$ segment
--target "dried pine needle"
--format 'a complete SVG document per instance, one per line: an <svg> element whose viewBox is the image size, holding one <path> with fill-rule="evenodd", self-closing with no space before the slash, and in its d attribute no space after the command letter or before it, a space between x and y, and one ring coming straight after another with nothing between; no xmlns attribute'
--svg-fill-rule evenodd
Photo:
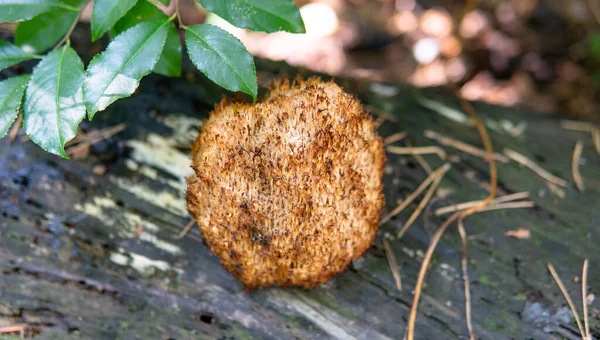
<svg viewBox="0 0 600 340"><path fill-rule="evenodd" d="M527 123L524 121L522 121L509 131L507 132L513 137L517 137L523 134L525 131L527 127Z"/></svg>
<svg viewBox="0 0 600 340"><path fill-rule="evenodd" d="M421 155L417 154L414 154L412 155L425 171L429 174L431 174L433 171L431 167L427 161ZM407 145L410 147L412 147L411 143L407 141Z"/></svg>
<svg viewBox="0 0 600 340"><path fill-rule="evenodd" d="M566 300L568 305L571 310L572 314L573 314L577 325L582 338L582 339L586 339L585 337L586 333L584 333L582 325L579 316L575 307L562 281L555 270L552 264L548 263L547 266L550 272Z"/></svg>
<svg viewBox="0 0 600 340"><path fill-rule="evenodd" d="M463 224L463 217L461 216L458 221L458 230L461 238L462 248L461 264L463 277L464 286L465 302L465 311L467 327L469 335L469 340L475 340L475 336L473 331L471 311L470 282L468 272L468 264L467 257L468 243L467 238L466 231Z"/></svg>
<svg viewBox="0 0 600 340"><path fill-rule="evenodd" d="M424 197L419 204L416 210L411 215L397 235L397 238L401 238L403 235L417 218L429 202L447 171L447 169L437 174L435 179L429 188Z"/></svg>
<svg viewBox="0 0 600 340"><path fill-rule="evenodd" d="M429 130L425 130L424 135L428 138L433 139L439 142L440 144L451 147L477 157L487 160L487 156L485 150L475 147L471 145L442 135L436 132ZM503 155L498 153L493 153L496 160L506 163L509 161L507 157Z"/></svg>
<svg viewBox="0 0 600 340"><path fill-rule="evenodd" d="M406 138L407 134L404 132L398 132L389 136L384 139L384 144L387 145L388 145Z"/></svg>
<svg viewBox="0 0 600 340"><path fill-rule="evenodd" d="M451 164L447 163L441 167L437 169L423 181L415 191L408 196L392 211L385 216L380 220L380 226L388 221L394 216L398 214L410 204L417 197L436 179L440 172L445 172L449 170Z"/></svg>
<svg viewBox="0 0 600 340"><path fill-rule="evenodd" d="M192 218L180 233L179 233L177 237L178 239L182 239L191 229L195 223L196 221L193 219Z"/></svg>
<svg viewBox="0 0 600 340"><path fill-rule="evenodd" d="M563 120L561 123L561 127L565 129L575 131L590 132L595 128L596 128L594 124L586 122L575 121L571 120Z"/></svg>
<svg viewBox="0 0 600 340"><path fill-rule="evenodd" d="M439 147L435 146L417 147L407 147L387 146L386 149L389 152L395 154L404 155L427 154L437 154L440 158L444 160L447 156L445 151Z"/></svg>
<svg viewBox="0 0 600 340"><path fill-rule="evenodd" d="M490 211L495 210L511 209L526 208L531 208L535 206L535 202L531 201L524 201L520 202L514 202L495 204L489 205L478 210L478 212Z"/></svg>
<svg viewBox="0 0 600 340"><path fill-rule="evenodd" d="M435 215L438 216L453 212L470 208L478 205L482 203L482 200L473 201L465 202L440 208L435 210ZM492 201L491 204L503 203L527 198L529 197L529 192L521 192L502 196L497 198Z"/></svg>
<svg viewBox="0 0 600 340"><path fill-rule="evenodd" d="M9 131L8 135L9 145L13 143L15 139L22 124L22 116L23 115L19 114L16 121L15 122Z"/></svg>
<svg viewBox="0 0 600 340"><path fill-rule="evenodd" d="M588 310L587 291L587 287L588 265L588 259L585 259L584 262L582 272L582 288L581 286L582 294L582 302L583 314L585 334L585 340L591 340L592 338L590 333L588 317Z"/></svg>
<svg viewBox="0 0 600 340"><path fill-rule="evenodd" d="M576 144L574 148L572 159L572 175L577 188L580 192L584 192L584 185L582 176L581 176L579 167L582 151L584 146L583 141L579 140Z"/></svg>
<svg viewBox="0 0 600 340"><path fill-rule="evenodd" d="M383 239L383 243L388 261L390 268L391 271L395 281L397 289L402 292L402 286L401 277L398 264L397 265L397 261L390 244L389 244L388 240L384 237Z"/></svg>
<svg viewBox="0 0 600 340"><path fill-rule="evenodd" d="M547 181L563 187L567 187L567 181L551 174L545 170L540 167L532 161L523 155L509 148L504 148L504 154L513 160L525 166L541 177Z"/></svg>

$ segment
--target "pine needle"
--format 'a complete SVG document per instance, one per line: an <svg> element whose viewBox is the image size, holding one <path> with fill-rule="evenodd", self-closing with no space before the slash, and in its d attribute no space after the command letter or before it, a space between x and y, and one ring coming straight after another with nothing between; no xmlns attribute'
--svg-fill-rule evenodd
<svg viewBox="0 0 600 340"><path fill-rule="evenodd" d="M469 340L475 340L475 336L473 330L471 311L470 282L468 272L468 262L467 257L468 243L467 238L466 231L463 224L463 217L461 216L458 221L458 230L461 238L462 246L462 250L461 263L463 278L464 285L465 303L465 311L467 327L469 335Z"/></svg>
<svg viewBox="0 0 600 340"><path fill-rule="evenodd" d="M482 200L473 201L465 202L444 207L435 210L435 215L438 216L453 212L470 208L478 205L482 203ZM503 203L521 199L529 198L529 192L520 192L503 196L497 198L492 201L491 204Z"/></svg>
<svg viewBox="0 0 600 340"><path fill-rule="evenodd" d="M12 144L16 138L17 135L20 128L22 124L22 114L19 114L16 121L15 122L9 131L8 136L9 144Z"/></svg>
<svg viewBox="0 0 600 340"><path fill-rule="evenodd" d="M584 323L585 333L585 339L590 340L592 339L589 326L588 315L587 289L588 264L588 259L585 259L584 262L582 272L582 288L581 286L582 294L582 303Z"/></svg>
<svg viewBox="0 0 600 340"><path fill-rule="evenodd" d="M444 170L437 174L435 179L429 188L424 197L419 204L416 210L411 215L397 235L397 238L401 238L408 229L417 218L425 207L428 204L440 183L449 168Z"/></svg>
<svg viewBox="0 0 600 340"><path fill-rule="evenodd" d="M402 284L400 272L399 267L397 263L397 261L390 244L389 244L388 240L384 237L383 239L383 243L388 261L390 268L391 271L395 281L397 289L402 292Z"/></svg>
<svg viewBox="0 0 600 340"><path fill-rule="evenodd" d="M486 154L485 150L476 147L449 137L444 136L436 132L429 130L425 130L424 135L428 138L433 139L439 142L440 144L451 147L477 157L487 160L488 158ZM498 153L493 153L496 160L506 163L509 161L507 157L503 155Z"/></svg>
<svg viewBox="0 0 600 340"><path fill-rule="evenodd" d="M412 155L423 169L429 174L431 174L433 171L431 167L427 161L419 154L414 154ZM407 142L407 146L412 147L411 143L408 140Z"/></svg>
<svg viewBox="0 0 600 340"><path fill-rule="evenodd" d="M582 338L582 339L586 339L586 333L584 333L582 325L579 316L575 307L562 281L555 270L552 264L548 263L547 266L550 272L566 300L569 307L574 317L580 333Z"/></svg>
<svg viewBox="0 0 600 340"><path fill-rule="evenodd" d="M389 136L384 139L384 145L388 145L406 138L407 134L404 132L398 132Z"/></svg>
<svg viewBox="0 0 600 340"><path fill-rule="evenodd" d="M590 132L596 127L594 124L586 122L575 121L571 120L563 120L561 123L561 127L565 129L575 131Z"/></svg>
<svg viewBox="0 0 600 340"><path fill-rule="evenodd" d="M584 146L583 141L579 140L576 144L574 148L572 159L572 175L577 188L580 192L584 192L584 185L582 176L581 176L579 167L582 151Z"/></svg>
<svg viewBox="0 0 600 340"><path fill-rule="evenodd" d="M443 160L445 160L447 155L445 151L439 147L435 146L417 147L407 147L387 146L386 149L390 153L402 155L429 154L436 154Z"/></svg>
<svg viewBox="0 0 600 340"><path fill-rule="evenodd" d="M532 161L523 155L511 149L505 148L504 150L504 154L513 160L523 165L528 168L541 177L547 181L563 187L567 187L567 181L551 174L545 170L540 167Z"/></svg>
<svg viewBox="0 0 600 340"><path fill-rule="evenodd" d="M594 147L598 154L600 154L600 128L594 128L592 131L592 138Z"/></svg>
<svg viewBox="0 0 600 340"><path fill-rule="evenodd" d="M191 229L194 225L196 221L193 219L192 218L180 233L179 233L177 237L178 239L182 239Z"/></svg>
<svg viewBox="0 0 600 340"><path fill-rule="evenodd" d="M446 172L450 168L450 164L446 163L441 167L437 169L422 182L417 189L403 200L396 208L381 219L380 226L388 221L394 216L400 213L404 209L430 185L437 177L440 172Z"/></svg>

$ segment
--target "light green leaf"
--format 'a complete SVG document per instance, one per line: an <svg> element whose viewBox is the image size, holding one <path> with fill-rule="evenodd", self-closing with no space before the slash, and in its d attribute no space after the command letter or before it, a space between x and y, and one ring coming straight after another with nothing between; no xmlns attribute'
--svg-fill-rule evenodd
<svg viewBox="0 0 600 340"><path fill-rule="evenodd" d="M40 53L54 46L67 32L75 20L78 20L78 12L62 9L61 8L51 10L33 18L33 19L18 24L15 34L15 43L23 48Z"/></svg>
<svg viewBox="0 0 600 340"><path fill-rule="evenodd" d="M112 28L115 23L122 17L136 4L137 0L95 0L91 21L92 41L95 41Z"/></svg>
<svg viewBox="0 0 600 340"><path fill-rule="evenodd" d="M178 30L172 23L169 27L166 41L160 58L155 66L154 71L155 72L162 75L172 77L178 77L181 75L182 59L181 43Z"/></svg>
<svg viewBox="0 0 600 340"><path fill-rule="evenodd" d="M28 20L51 9L62 8L74 11L79 11L79 9L65 4L57 0L2 0L0 3L0 23L5 22L14 22L24 20Z"/></svg>
<svg viewBox="0 0 600 340"><path fill-rule="evenodd" d="M162 51L167 35L168 27L170 20L159 22L153 22L141 23L131 28L114 38L105 51L95 57L88 66L84 87L84 96L89 118L92 119L95 113L102 110L115 101L121 98L130 96L138 86L141 78L152 71Z"/></svg>
<svg viewBox="0 0 600 340"><path fill-rule="evenodd" d="M181 43L178 31L174 24L170 24L169 26L167 37L162 54L154 69L154 72L166 76L177 77L181 75L181 68L182 58ZM139 1L128 13L115 24L112 31L112 35L117 35L127 29L141 22L145 22L159 20L165 20L167 17L160 9L146 1Z"/></svg>
<svg viewBox="0 0 600 340"><path fill-rule="evenodd" d="M68 158L63 146L76 135L78 125L85 116L85 106L83 102L82 87L84 76L83 65L77 53L70 46L66 45L61 48L47 54L37 66L32 75L26 91L23 109L23 125L27 134L32 140L46 151L63 157Z"/></svg>
<svg viewBox="0 0 600 340"><path fill-rule="evenodd" d="M219 0L199 0L203 6L209 11L213 12L235 26L242 28L247 28L254 31L262 31L270 33L280 31L285 31L295 33L305 33L305 27L298 9L292 0L231 0L227 1Z"/></svg>
<svg viewBox="0 0 600 340"><path fill-rule="evenodd" d="M204 24L201 24L187 27L186 38L186 46L191 60L197 68L207 76L210 80L227 89L233 91L242 91L252 96L255 101L257 94L257 86L256 71L252 55L247 51L242 43L232 35L221 29L215 26Z"/></svg>
<svg viewBox="0 0 600 340"><path fill-rule="evenodd" d="M34 59L36 56L32 54L24 52L22 49L7 42L3 40L0 40L0 71L6 68L26 60Z"/></svg>
<svg viewBox="0 0 600 340"><path fill-rule="evenodd" d="M30 76L28 75L22 75L24 76L13 77L0 82L0 138L4 137L15 120L17 119L24 91L29 80Z"/></svg>

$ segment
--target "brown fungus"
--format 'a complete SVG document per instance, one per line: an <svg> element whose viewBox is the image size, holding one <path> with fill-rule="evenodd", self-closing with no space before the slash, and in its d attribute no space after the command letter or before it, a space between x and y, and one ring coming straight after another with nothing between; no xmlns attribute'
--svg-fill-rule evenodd
<svg viewBox="0 0 600 340"><path fill-rule="evenodd" d="M225 267L249 289L273 285L310 287L318 285L344 270L352 260L358 258L371 244L377 232L380 213L384 203L382 177L385 159L383 142L376 132L371 118L356 99L334 83L312 78L306 81L278 82L262 101L255 104L220 102L203 125L200 134L192 148L194 175L188 179L188 208L200 227L203 238Z"/></svg>

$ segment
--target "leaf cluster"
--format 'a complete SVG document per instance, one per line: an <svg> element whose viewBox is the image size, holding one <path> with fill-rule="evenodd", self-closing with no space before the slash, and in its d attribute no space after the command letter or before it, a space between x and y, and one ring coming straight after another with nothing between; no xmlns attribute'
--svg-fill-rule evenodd
<svg viewBox="0 0 600 340"><path fill-rule="evenodd" d="M0 40L0 70L28 60L40 59L32 74L11 77L0 82L0 138L6 134L18 116L22 114L24 130L31 139L46 151L67 158L63 146L77 134L77 127L84 118L92 119L96 113L105 109L118 99L131 96L137 88L142 78L152 72L165 76L176 77L181 75L183 44L192 63L212 81L228 90L245 92L256 99L257 93L256 72L253 57L239 40L225 30L209 24L176 25L177 13L169 17L165 14L169 0L95 0L91 17L91 40L95 41L108 33L111 41L104 51L96 55L86 67L77 53L70 45L69 38L87 4L86 0L0 0L0 22L17 22L14 43ZM280 31L303 33L305 29L300 13L292 0L200 0L197 6L213 13L237 27L270 33ZM178 0L171 0L178 10ZM184 35L184 45L180 33Z"/></svg>

